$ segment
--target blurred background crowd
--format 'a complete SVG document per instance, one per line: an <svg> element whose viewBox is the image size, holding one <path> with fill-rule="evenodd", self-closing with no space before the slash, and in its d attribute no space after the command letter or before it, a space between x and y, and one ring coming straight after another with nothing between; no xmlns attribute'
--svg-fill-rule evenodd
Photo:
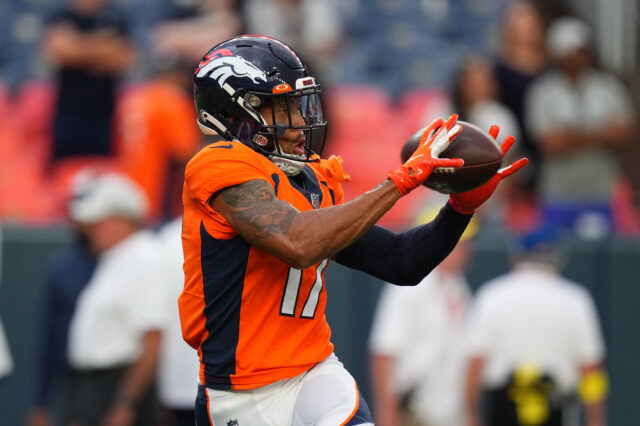
<svg viewBox="0 0 640 426"><path fill-rule="evenodd" d="M519 151L533 160L527 171L493 204L486 220L518 230L532 226L543 216L589 237L640 232L637 210L640 176L634 165L639 155L633 127L637 117L638 67L637 1L573 1L457 0L347 1L117 0L51 1L28 0L2 2L0 93L2 152L0 163L0 217L5 221L39 224L63 221L70 179L76 171L87 166L124 171L143 187L151 201L150 220L157 223L174 217L179 210L180 175L183 164L202 142L192 124L189 71L211 45L241 33L269 34L293 45L325 87L324 106L330 125L327 154L340 153L354 180L346 189L351 197L376 184L381 171L397 165L399 147L408 136L436 116L457 112L462 118L486 128L495 122L503 128L501 135L515 134ZM412 220L420 203L416 197L384 218L385 225L400 229Z"/></svg>
<svg viewBox="0 0 640 426"><path fill-rule="evenodd" d="M467 304L475 317L473 350L491 347L483 306L471 308L474 289L508 269L493 254L505 256L511 249L505 239L546 229L570 237L574 249L565 252L570 276L589 289L591 296L578 293L588 322L592 321L591 295L602 319L604 339L615 356L630 347L613 345L613 337L638 349L617 326L633 318L613 301L633 302L640 293L622 271L632 273L640 252L636 239L640 234L640 147L637 134L640 105L640 3L632 0L7 0L0 2L0 223L7 239L0 293L0 316L7 330L4 359L0 356L0 393L12 394L14 416L35 426L49 424L51 413L37 410L56 400L91 393L85 386L105 367L112 373L98 390L127 406L123 385L141 400L156 379L143 369L133 374L136 364L161 365L163 389L180 389L181 364L180 349L163 347L156 335L160 330L180 344L172 302L181 284L178 271L161 269L181 265L178 244L181 187L185 163L205 142L196 125L191 89L192 69L204 53L214 44L242 33L271 35L293 46L323 85L323 109L330 126L325 155L340 155L352 180L344 186L347 201L378 184L386 171L398 166L403 141L433 119L454 113L486 130L493 124L501 126L500 139L511 133L517 140L512 157L529 156L530 166L510 179L477 214L476 244L450 281L456 300L455 321L462 323ZM142 320L125 308L128 290L109 296L139 338L124 341L106 332L121 351L106 357L79 349L93 336L85 328L98 327L83 287L103 280L148 285L158 274L119 276L113 262L146 251L162 253L137 265L155 263L163 289L154 306L167 306L164 319L150 307ZM371 286L334 292L365 291L360 319L334 309L328 312L344 362L362 357L363 345L339 341L344 334L368 335L381 285L370 280ZM408 228L442 200L426 189L404 198L380 222L395 231ZM374 373L371 387L364 367L351 368L374 409L388 406L386 425L396 424L398 401L379 393L382 388L396 386ZM584 332L582 374L608 362L597 324ZM190 396L160 390L165 425L177 420ZM372 364L384 370L393 346L378 326L371 340ZM70 365L75 388L54 395L48 390L55 365ZM432 349L452 345L447 336L429 340L424 339L431 364L449 352ZM94 409L106 413L114 424L125 424L129 414L113 405ZM448 322L447 309L434 324L457 337L463 327ZM433 288L427 296L441 307L453 302ZM491 366L487 353L476 354L472 367L478 371L479 359ZM54 248L75 246L81 249L53 256ZM99 176L125 178L126 184L103 182ZM388 308L380 297L380 311L402 311L402 307ZM638 366L622 362L621 376ZM135 233L139 244L119 245ZM94 296L95 309L108 309L98 296ZM113 248L108 266L96 267ZM350 279L338 268L334 281ZM462 398L462 384L450 391ZM541 308L552 295L540 295ZM408 342L422 339L418 329ZM10 408L0 399L0 414ZM87 205L73 209L83 198ZM84 305L75 306L80 294ZM466 278L460 276L469 262ZM345 325L349 319L360 328Z"/></svg>

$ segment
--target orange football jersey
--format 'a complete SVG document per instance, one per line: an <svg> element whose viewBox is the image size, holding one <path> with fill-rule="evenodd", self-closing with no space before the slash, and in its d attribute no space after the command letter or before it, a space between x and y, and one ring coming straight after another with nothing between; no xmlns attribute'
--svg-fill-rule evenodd
<svg viewBox="0 0 640 426"><path fill-rule="evenodd" d="M207 204L207 200L219 190L255 179L264 180L273 187L278 198L287 201L300 211L336 205L343 202L343 192L340 184L342 173L320 163L309 163L302 171L305 175L305 189L299 186L285 175L272 161L241 143L224 141L212 144L201 150L187 165L183 193L184 212L183 235L185 286L179 298L179 305L183 338L198 351L200 362L200 382L207 387L217 389L251 389L300 374L332 354L331 333L325 316L326 294L323 278L328 259L303 270L293 268L272 255L248 244L223 217Z"/></svg>

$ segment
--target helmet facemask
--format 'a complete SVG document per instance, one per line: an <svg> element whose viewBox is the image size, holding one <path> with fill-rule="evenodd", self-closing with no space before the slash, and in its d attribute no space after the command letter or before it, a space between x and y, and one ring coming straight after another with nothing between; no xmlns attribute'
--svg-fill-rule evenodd
<svg viewBox="0 0 640 426"><path fill-rule="evenodd" d="M313 86L309 89L290 91L283 93L266 95L262 93L249 91L244 93L237 92L236 103L249 113L246 118L235 120L228 118L224 120L233 138L251 146L269 158L288 175L295 175L299 173L307 162L318 161L314 155L322 152L326 139L326 128L327 124L323 117L318 86ZM287 152L296 141L286 139L293 137L289 131L301 131L304 137L304 144L300 147L296 147L300 152ZM203 118L213 124L211 115L206 114ZM290 146L283 149L283 144Z"/></svg>
<svg viewBox="0 0 640 426"><path fill-rule="evenodd" d="M323 119L320 101L317 91L306 93L296 91L267 97L260 107L261 116L263 123L254 136L253 141L257 149L266 155L288 175L296 175L303 169L304 163L318 160L314 155L322 152L326 137L326 123ZM296 141L295 137L301 137L301 141Z"/></svg>

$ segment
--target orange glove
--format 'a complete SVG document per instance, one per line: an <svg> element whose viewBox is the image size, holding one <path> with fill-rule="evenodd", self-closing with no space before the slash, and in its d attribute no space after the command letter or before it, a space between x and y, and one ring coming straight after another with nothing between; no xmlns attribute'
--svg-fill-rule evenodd
<svg viewBox="0 0 640 426"><path fill-rule="evenodd" d="M401 195L404 196L412 190L423 183L430 175L435 168L440 167L461 167L465 162L461 159L441 159L437 156L447 148L450 142L459 134L461 127L456 124L458 116L454 114L443 124L443 119L437 119L430 124L425 130L422 135L416 150L410 158L397 170L388 172L387 176L393 181Z"/></svg>
<svg viewBox="0 0 640 426"><path fill-rule="evenodd" d="M528 163L528 158L521 158L510 165L499 170L496 173L489 181L477 188L466 192L450 195L450 203L453 208L460 213L465 214L471 214L492 195L500 181L504 178L510 176ZM501 146L503 157L505 156L515 142L515 138L511 135L506 137ZM498 125L494 125L489 129L489 134L496 140L500 129Z"/></svg>

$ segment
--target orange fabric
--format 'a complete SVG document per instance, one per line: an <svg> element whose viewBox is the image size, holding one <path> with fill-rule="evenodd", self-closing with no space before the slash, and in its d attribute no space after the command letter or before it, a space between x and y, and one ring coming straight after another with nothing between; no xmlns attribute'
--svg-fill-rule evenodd
<svg viewBox="0 0 640 426"><path fill-rule="evenodd" d="M191 96L186 92L168 83L157 81L130 90L122 96L116 109L115 126L115 153L124 171L143 188L149 197L151 216L157 218L161 211L165 196L169 192L168 183L169 164L173 161L183 165L196 150L201 140L201 135L196 123L196 117ZM170 204L176 204L180 196L176 195L176 202Z"/></svg>
<svg viewBox="0 0 640 426"><path fill-rule="evenodd" d="M318 277L317 268L322 262L303 271L294 307L294 316L281 314L284 294L290 270L288 265L268 253L251 246L246 257L246 268L241 275L242 294L239 311L237 336L224 335L237 340L234 364L235 373L229 375L231 389L251 389L302 373L331 354L334 348L330 340L330 330L325 318L326 294L324 286L324 268L320 275L322 285L313 318L301 318L301 313ZM218 305L216 310L206 297L223 298L223 294L216 293L210 296L214 290L204 280L203 265L218 261L223 269L228 262L221 259L207 258L202 252L201 227L215 240L218 247L230 242L238 234L221 215L208 206L207 201L213 194L224 188L257 179L265 181L274 187L278 198L289 202L300 211L313 209L309 200L289 182L288 178L270 160L238 142L218 142L202 149L188 164L185 173L183 231L185 286L179 300L182 329L185 340L192 346L199 349L201 363L200 380L206 386L213 386L205 371L220 371L212 354L208 353L206 342L209 336L214 339L227 332L233 324L223 324L218 336L209 333L206 325L215 322L211 316L227 308L230 304ZM331 176L336 171L311 162L310 166L318 180L322 194L320 208L343 203L343 193L339 182ZM226 258L233 259L244 254L230 253ZM221 348L217 347L211 352L219 352Z"/></svg>

